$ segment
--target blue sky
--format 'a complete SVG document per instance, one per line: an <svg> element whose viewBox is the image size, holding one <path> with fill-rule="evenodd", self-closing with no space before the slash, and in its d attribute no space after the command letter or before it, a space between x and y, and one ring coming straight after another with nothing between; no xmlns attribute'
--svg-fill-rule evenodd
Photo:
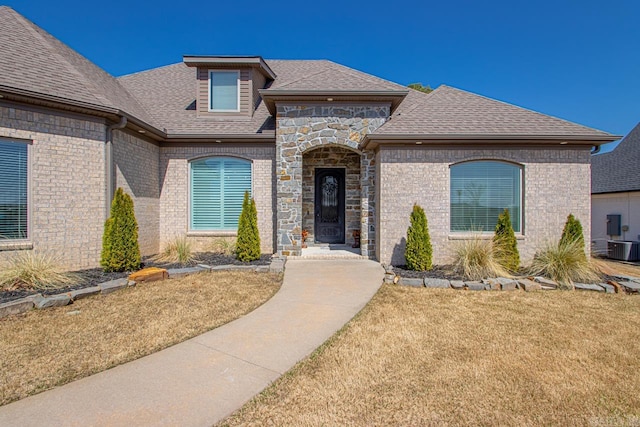
<svg viewBox="0 0 640 427"><path fill-rule="evenodd" d="M260 55L268 59L328 59L403 84L418 82L435 86L446 84L620 135L628 133L640 120L640 1L634 0L438 1L333 1L229 2L209 1L199 2L156 0L152 2L120 1L103 2L68 0L8 0L7 4L112 74L117 76L182 61L182 54Z"/></svg>

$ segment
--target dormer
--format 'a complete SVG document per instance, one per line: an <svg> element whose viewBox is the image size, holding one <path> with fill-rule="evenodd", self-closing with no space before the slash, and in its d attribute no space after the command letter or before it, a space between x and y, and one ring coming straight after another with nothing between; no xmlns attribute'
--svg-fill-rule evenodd
<svg viewBox="0 0 640 427"><path fill-rule="evenodd" d="M185 55L182 60L186 65L197 69L196 109L198 117L248 117L252 116L260 100L259 90L264 89L268 83L276 78L275 74L260 56L199 56Z"/></svg>

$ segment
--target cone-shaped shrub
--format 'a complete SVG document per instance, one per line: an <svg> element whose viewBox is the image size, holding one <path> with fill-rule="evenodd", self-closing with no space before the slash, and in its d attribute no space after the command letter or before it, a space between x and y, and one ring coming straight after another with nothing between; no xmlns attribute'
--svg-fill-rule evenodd
<svg viewBox="0 0 640 427"><path fill-rule="evenodd" d="M110 217L105 223L103 238L103 247L101 257L101 265L106 272L121 271L133 271L140 268L141 257L138 242L138 226L135 218L133 201L130 196L123 191L122 188L118 188L115 194L111 207Z"/></svg>
<svg viewBox="0 0 640 427"><path fill-rule="evenodd" d="M407 268L417 271L426 271L432 269L432 246L431 246L427 220L424 210L415 203L410 219L410 226L407 232L407 240L405 252L405 256Z"/></svg>
<svg viewBox="0 0 640 427"><path fill-rule="evenodd" d="M560 245L565 245L571 242L576 242L583 252L585 247L583 232L582 226L579 220L575 218L572 214L569 214L566 221L562 234L560 241Z"/></svg>
<svg viewBox="0 0 640 427"><path fill-rule="evenodd" d="M254 200L249 198L249 193L245 192L242 211L239 219L236 246L236 256L239 261L247 262L259 259L261 255L259 232L257 222L257 208Z"/></svg>
<svg viewBox="0 0 640 427"><path fill-rule="evenodd" d="M498 217L498 218L493 239L497 255L497 259L500 264L509 271L514 272L518 270L520 263L520 259L515 235L510 218L509 210L505 209Z"/></svg>

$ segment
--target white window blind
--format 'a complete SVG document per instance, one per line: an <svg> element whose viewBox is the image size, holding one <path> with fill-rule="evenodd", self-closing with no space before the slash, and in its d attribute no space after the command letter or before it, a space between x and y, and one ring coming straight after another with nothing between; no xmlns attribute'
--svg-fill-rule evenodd
<svg viewBox="0 0 640 427"><path fill-rule="evenodd" d="M450 200L451 214L450 223L451 231L473 231L490 232L494 230L497 222L498 216L505 208L509 209L512 225L515 232L521 232L522 212L522 198L521 167L507 163L496 161L474 161L453 165L450 170Z"/></svg>
<svg viewBox="0 0 640 427"><path fill-rule="evenodd" d="M0 140L0 240L7 239L26 239L28 235L28 193L28 180L27 176L28 160L28 143Z"/></svg>
<svg viewBox="0 0 640 427"><path fill-rule="evenodd" d="M239 111L239 73L236 71L210 71L210 109L214 111Z"/></svg>
<svg viewBox="0 0 640 427"><path fill-rule="evenodd" d="M191 230L236 230L238 226L238 220L241 212L245 190L251 195L251 162L246 160L221 157L214 157L191 162L190 180L191 184L191 221L190 226Z"/></svg>

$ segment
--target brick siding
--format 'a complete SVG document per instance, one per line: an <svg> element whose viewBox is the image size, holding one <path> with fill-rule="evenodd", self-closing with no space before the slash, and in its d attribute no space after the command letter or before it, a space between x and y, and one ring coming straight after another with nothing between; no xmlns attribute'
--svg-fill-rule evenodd
<svg viewBox="0 0 640 427"><path fill-rule="evenodd" d="M404 264L404 248L410 213L414 203L421 205L426 212L434 252L434 263L440 264L449 262L452 248L456 234L449 232L449 216L450 212L449 193L450 189L449 170L450 165L461 161L494 159L515 162L523 165L524 205L524 238L517 241L523 263L529 261L535 253L536 249L548 241L557 241L560 237L567 215L572 212L581 222L586 240L590 235L590 156L588 147L511 149L486 147L458 149L436 148L403 148L381 147L376 158L377 176L381 177L377 183L378 237L377 259L383 263Z"/></svg>
<svg viewBox="0 0 640 427"><path fill-rule="evenodd" d="M104 120L81 116L63 114L46 110L19 108L7 103L0 106L0 138L14 138L32 141L29 153L30 159L30 201L29 209L31 228L29 233L32 250L56 254L66 268L82 268L96 266L99 260L105 213L104 146L106 127ZM11 256L14 251L4 249L0 254L0 260Z"/></svg>

